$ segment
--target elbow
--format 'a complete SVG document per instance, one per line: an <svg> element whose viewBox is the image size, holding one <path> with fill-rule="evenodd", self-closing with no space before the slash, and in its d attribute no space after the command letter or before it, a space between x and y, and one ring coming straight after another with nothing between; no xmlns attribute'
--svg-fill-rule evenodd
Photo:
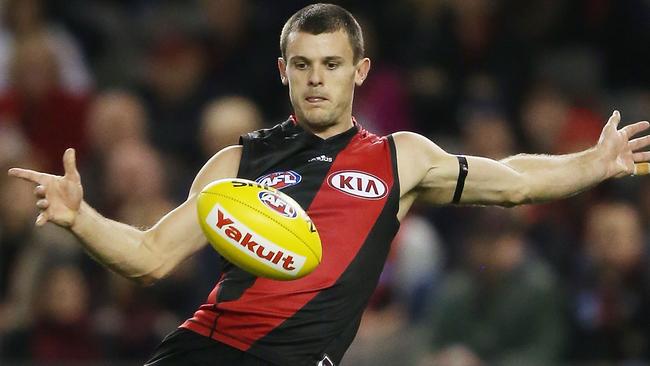
<svg viewBox="0 0 650 366"><path fill-rule="evenodd" d="M137 284L143 286L152 286L167 275L169 271L168 267L165 264L165 258L161 255L160 251L156 250L157 246L154 244L156 240L155 233L151 231L147 231L141 243L142 248L147 249L143 257L145 259L143 265L137 275L131 277L130 279Z"/></svg>
<svg viewBox="0 0 650 366"><path fill-rule="evenodd" d="M133 278L131 278L132 281L138 285L144 287L148 287L153 285L157 283L162 277L160 277L153 275L144 275L139 277Z"/></svg>
<svg viewBox="0 0 650 366"><path fill-rule="evenodd" d="M166 274L161 272L159 269L149 273L129 278L138 285L145 287L151 286L155 284L166 276Z"/></svg>
<svg viewBox="0 0 650 366"><path fill-rule="evenodd" d="M531 187L527 184L520 184L519 186L515 187L507 192L504 196L503 202L502 206L507 207L512 207L525 204L532 203L533 201Z"/></svg>

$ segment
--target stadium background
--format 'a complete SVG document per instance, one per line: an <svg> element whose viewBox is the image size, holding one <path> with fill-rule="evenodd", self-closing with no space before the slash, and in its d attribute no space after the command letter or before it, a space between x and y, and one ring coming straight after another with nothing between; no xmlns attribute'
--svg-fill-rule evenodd
<svg viewBox="0 0 650 366"><path fill-rule="evenodd" d="M308 1L168 0L2 0L0 4L0 168L20 165L61 173L60 156L67 145L76 147L87 200L106 216L145 228L185 198L193 176L208 157L244 131L278 123L290 113L286 89L280 84L276 68L279 32L286 18ZM512 209L418 207L405 221L355 341L343 365L650 365L650 177L610 181L591 191L560 202ZM373 1L337 1L360 19L373 65L369 78L355 96L355 117L369 130L382 134L404 129L421 132L449 151L500 158L519 152L558 153L577 151L595 143L602 125L614 108L621 110L624 123L650 118L650 4L643 0L437 0ZM4 365L140 365L164 336L191 315L212 287L220 269L216 255L208 248L187 261L173 275L152 287L140 288L112 275L83 253L75 239L56 227L34 228L33 186L0 175L0 362Z"/></svg>

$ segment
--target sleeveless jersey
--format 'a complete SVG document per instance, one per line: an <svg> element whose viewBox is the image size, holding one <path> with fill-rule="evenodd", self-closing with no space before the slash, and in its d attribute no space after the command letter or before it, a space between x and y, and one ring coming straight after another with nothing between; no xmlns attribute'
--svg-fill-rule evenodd
<svg viewBox="0 0 650 366"><path fill-rule="evenodd" d="M348 131L324 140L306 131L292 118L276 126L244 135L240 141L243 147L238 176L280 189L296 200L308 213L320 234L323 250L321 263L311 274L294 281L279 281L256 277L228 263L224 264L224 271L204 305L181 326L279 365L315 365L324 358L338 363L354 338L364 309L377 283L392 241L398 229L399 186L394 142L391 136L379 137L368 132L356 123Z"/></svg>

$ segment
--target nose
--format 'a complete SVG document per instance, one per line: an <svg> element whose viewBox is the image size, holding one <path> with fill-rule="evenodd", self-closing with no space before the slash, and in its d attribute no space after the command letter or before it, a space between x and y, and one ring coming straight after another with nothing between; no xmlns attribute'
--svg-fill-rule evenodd
<svg viewBox="0 0 650 366"><path fill-rule="evenodd" d="M315 67L311 69L311 70L308 77L308 85L311 86L321 86L323 85L323 81L322 72L319 67Z"/></svg>

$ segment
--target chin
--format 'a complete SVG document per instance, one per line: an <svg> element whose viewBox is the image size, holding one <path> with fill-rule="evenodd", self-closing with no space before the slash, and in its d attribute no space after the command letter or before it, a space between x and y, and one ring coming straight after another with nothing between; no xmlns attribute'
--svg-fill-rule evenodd
<svg viewBox="0 0 650 366"><path fill-rule="evenodd" d="M320 129L324 129L336 125L336 118L333 117L328 113L324 111L311 111L313 112L303 113L303 122L313 128Z"/></svg>

